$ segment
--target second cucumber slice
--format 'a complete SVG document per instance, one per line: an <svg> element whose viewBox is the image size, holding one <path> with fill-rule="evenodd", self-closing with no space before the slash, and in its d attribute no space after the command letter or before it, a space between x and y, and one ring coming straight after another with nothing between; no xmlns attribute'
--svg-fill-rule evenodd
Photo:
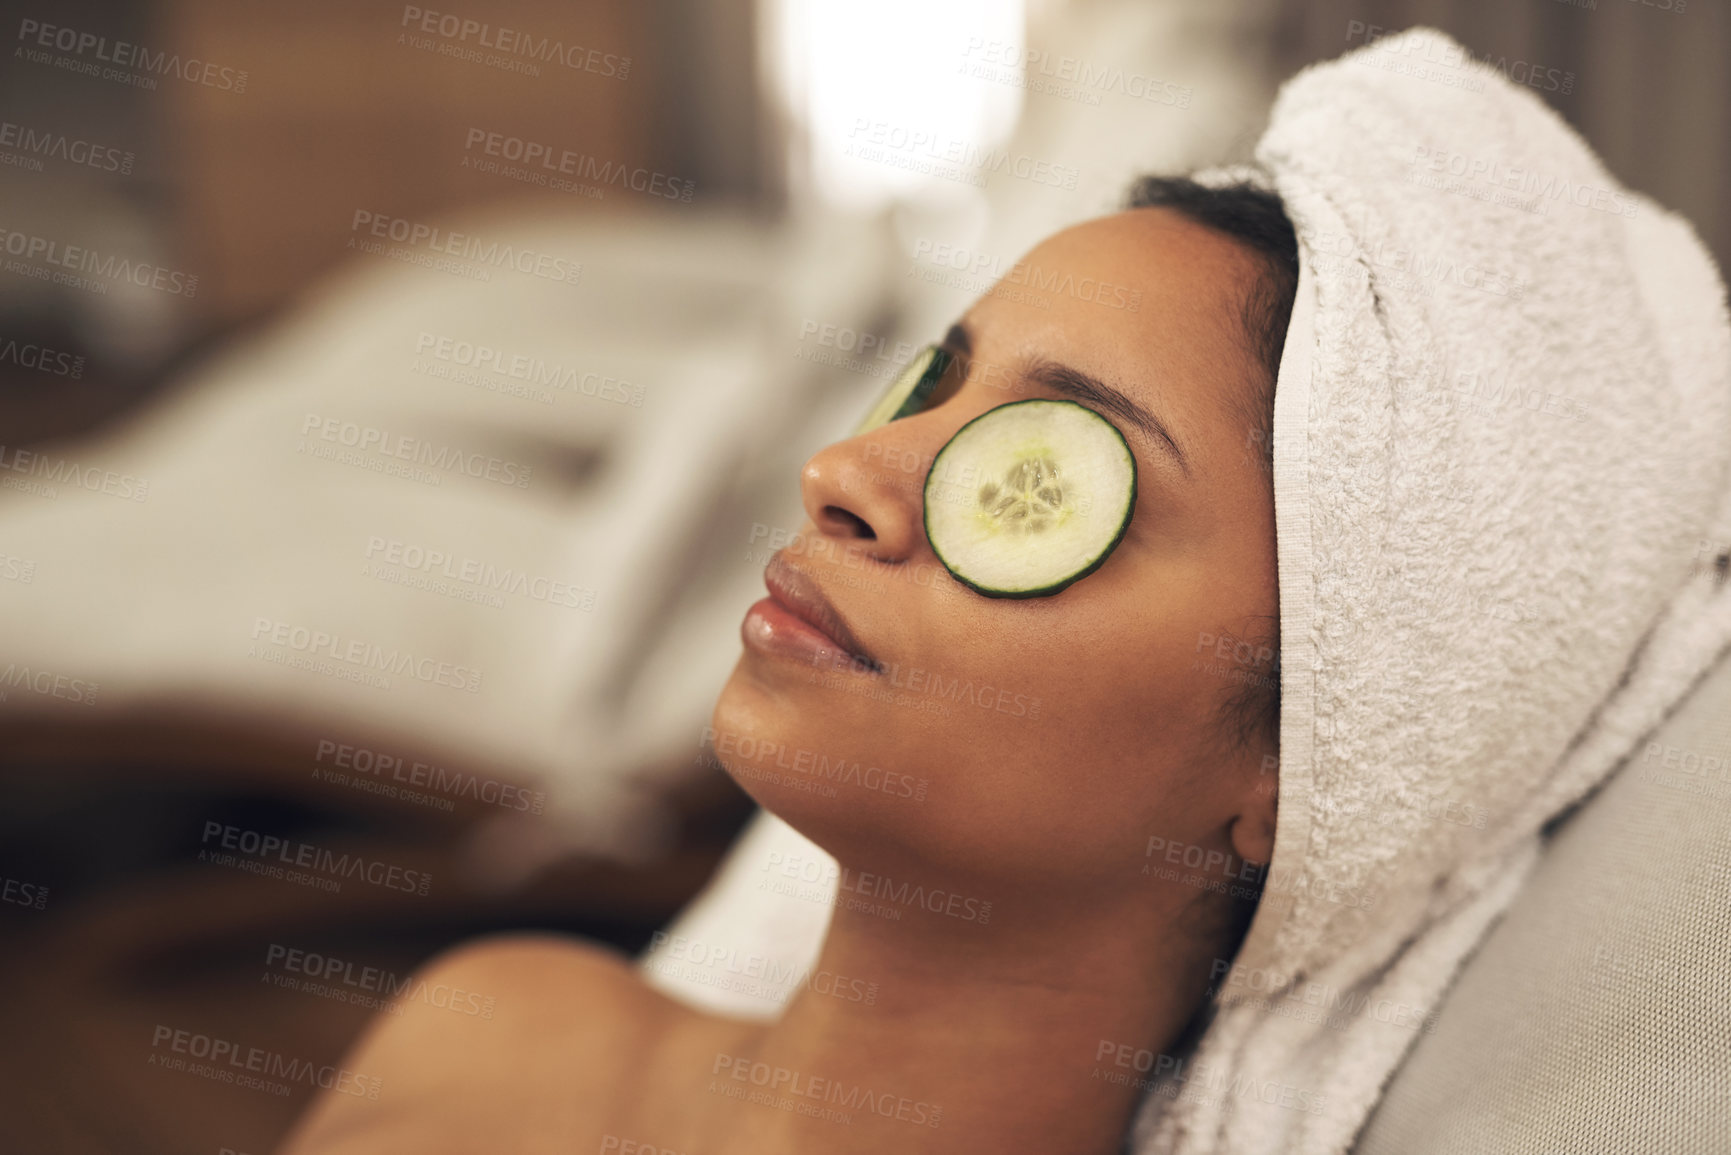
<svg viewBox="0 0 1731 1155"><path fill-rule="evenodd" d="M1099 567L1122 539L1133 513L1136 495L1136 461L1118 428L1094 410L1069 400L1030 399L1001 405L964 424L934 458L924 489L925 527L932 548L948 571L964 584L989 597L1022 598L1054 595Z"/></svg>
<svg viewBox="0 0 1731 1155"><path fill-rule="evenodd" d="M853 436L859 436L889 422L919 411L947 370L953 358L948 351L936 345L926 345L899 372L871 410L855 429Z"/></svg>

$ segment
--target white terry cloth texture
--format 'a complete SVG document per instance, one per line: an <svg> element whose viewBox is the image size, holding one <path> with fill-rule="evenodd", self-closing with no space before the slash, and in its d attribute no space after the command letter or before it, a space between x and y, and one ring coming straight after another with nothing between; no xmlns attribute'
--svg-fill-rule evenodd
<svg viewBox="0 0 1731 1155"><path fill-rule="evenodd" d="M1540 854L1542 828L1605 779L1681 702L1731 641L1731 602L1717 557L1731 540L1731 332L1719 275L1687 223L1617 183L1560 117L1438 32L1416 28L1302 73L1283 87L1250 171L1281 193L1300 239L1301 280L1278 382L1273 440L1282 640L1280 807L1275 848L1260 908L1195 1052L1151 1086L1130 1138L1134 1153L1345 1152L1455 972L1513 898ZM773 862L827 857L777 818L760 816L710 887L644 958L649 981L689 999L691 972L796 973L814 957L830 908L818 902L768 904L749 892ZM773 1016L776 1002L734 982L732 994L699 996L706 1005Z"/></svg>
<svg viewBox="0 0 1731 1155"><path fill-rule="evenodd" d="M1690 565L1702 543L1731 539L1731 339L1722 280L1688 224L1620 186L1555 112L1435 30L1415 29L1306 70L1284 85L1256 154L1298 231L1302 281L1277 388L1273 441L1282 637L1280 811L1267 890L1204 1038L1182 1072L1158 1082L1136 1121L1136 1152L1344 1152L1416 1033L1363 1014L1338 1024L1271 1012L1267 994L1300 983L1426 1014L1536 861L1543 826L1602 780L1681 702L1731 639L1731 599L1719 567ZM1515 169L1531 177L1518 200L1502 184Z"/></svg>
<svg viewBox="0 0 1731 1155"><path fill-rule="evenodd" d="M1387 1088L1352 1150L1353 1155L1551 1155L1558 1152L1722 1153L1731 1146L1731 862L1731 660L1722 657L1704 681L1609 781L1563 823L1514 902L1468 961Z"/></svg>

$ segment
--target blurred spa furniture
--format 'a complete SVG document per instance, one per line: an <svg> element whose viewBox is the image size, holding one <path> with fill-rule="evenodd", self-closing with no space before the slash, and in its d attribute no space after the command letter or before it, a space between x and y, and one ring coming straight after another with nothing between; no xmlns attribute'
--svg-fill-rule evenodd
<svg viewBox="0 0 1731 1155"><path fill-rule="evenodd" d="M504 927L564 930L633 949L696 890L745 812L744 798L699 756L715 693L738 656L742 608L761 595L766 535L799 525L798 467L812 447L844 434L885 378L816 362L803 320L883 332L894 242L866 223L805 230L689 210L606 218L482 213L440 224L520 259L457 271L366 253L291 316L194 366L178 389L105 438L0 449L0 779L0 873L47 902L0 919L1 1075L17 1096L0 1124L0 1150L268 1151L306 1099L239 1093L144 1065L153 1023L165 1022L334 1062L366 1022L364 1006L259 982L270 943L403 975L449 943ZM261 832L414 870L433 881L425 896L354 883L333 894L203 862L210 823Z"/></svg>
<svg viewBox="0 0 1731 1155"><path fill-rule="evenodd" d="M837 436L881 379L827 368L796 356L802 315L861 327L882 310L891 244L864 227L797 233L672 210L642 219L467 219L450 228L536 259L485 271L485 281L370 255L286 323L202 365L182 389L104 441L6 450L0 541L29 571L0 597L5 663L63 679L9 687L0 705L9 750L66 762L146 751L187 761L221 732L251 739L251 756L290 767L302 782L329 741L518 782L539 793L569 847L638 859L658 849L657 797L672 780L691 777L715 692L737 656L739 610L760 595L764 553L752 525L798 526L796 474L808 446Z"/></svg>

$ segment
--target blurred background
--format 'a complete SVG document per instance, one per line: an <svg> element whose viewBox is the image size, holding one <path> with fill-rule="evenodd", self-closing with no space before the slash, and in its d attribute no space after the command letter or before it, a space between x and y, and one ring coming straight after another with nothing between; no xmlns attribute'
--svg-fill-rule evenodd
<svg viewBox="0 0 1731 1155"><path fill-rule="evenodd" d="M800 522L799 463L848 431L902 361L1054 229L1115 209L1132 176L1247 159L1279 82L1298 68L1419 23L1437 26L1542 96L1589 140L1619 180L1689 217L1723 265L1731 249L1731 14L1706 0L595 0L406 5L360 0L5 1L11 48L0 85L0 949L0 1064L8 1090L0 1150L266 1152L312 1095L231 1086L155 1064L164 1025L320 1064L335 1061L374 1011L357 971L403 976L440 947L490 929L540 927L584 934L635 953L696 894L753 808L706 757L703 729L769 555ZM263 870L269 838L432 879L422 893L341 873L300 883Z"/></svg>

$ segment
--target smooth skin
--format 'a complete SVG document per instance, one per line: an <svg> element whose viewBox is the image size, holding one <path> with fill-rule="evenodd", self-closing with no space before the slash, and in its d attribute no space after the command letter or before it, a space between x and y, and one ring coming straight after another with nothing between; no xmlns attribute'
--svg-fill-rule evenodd
<svg viewBox="0 0 1731 1155"><path fill-rule="evenodd" d="M750 642L714 706L718 756L744 789L840 860L844 884L815 970L877 984L873 1003L800 988L772 1024L689 1011L645 985L628 958L572 939L520 935L480 940L439 955L417 977L497 998L492 1021L411 1002L401 1016L380 1015L343 1065L381 1083L378 1099L326 1091L282 1149L292 1154L627 1151L630 1142L684 1155L777 1155L872 1152L1115 1155L1142 1092L1119 1054L1169 1051L1204 1000L1214 969L1235 950L1243 910L1148 848L1173 846L1265 864L1272 853L1276 801L1264 741L1235 742L1224 734L1218 711L1238 685L1218 672L1209 638L1253 635L1278 613L1273 496L1242 413L1260 364L1241 330L1241 303L1260 266L1238 241L1152 207L1091 220L1048 237L1025 259L1041 273L1087 277L1141 293L1135 309L1034 289L988 293L962 318L971 349L922 411L820 450L801 471L807 538L789 560L821 588L884 673L814 667ZM1101 568L1052 598L990 599L963 588L941 569L923 532L922 467L966 421L1011 399L1063 395L1019 372L1035 356L1079 369L1125 392L1159 419L1187 454L1188 474L1130 422L1113 418L1138 458L1138 501L1126 536ZM844 780L830 792L799 788L809 772L768 773L777 746L784 768L825 756L926 782L922 798ZM757 1062L765 1078L780 1068L779 1106L734 1097L765 1088L731 1076ZM765 883L794 889L806 864L763 863ZM794 1102L848 1113L847 1123L787 1110ZM851 1111L824 1099L831 1089L855 1101Z"/></svg>

